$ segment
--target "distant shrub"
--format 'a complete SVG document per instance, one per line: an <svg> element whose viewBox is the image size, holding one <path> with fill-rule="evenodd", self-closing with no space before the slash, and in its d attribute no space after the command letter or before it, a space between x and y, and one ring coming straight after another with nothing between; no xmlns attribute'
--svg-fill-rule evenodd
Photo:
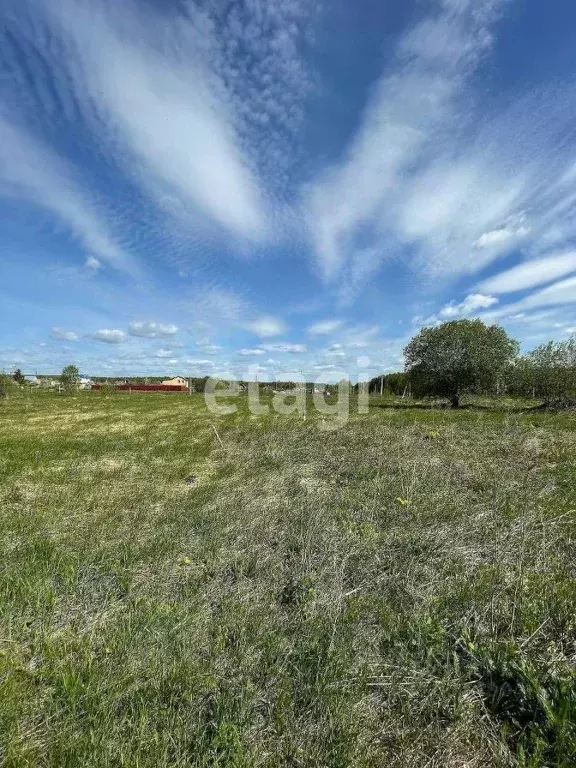
<svg viewBox="0 0 576 768"><path fill-rule="evenodd" d="M10 375L4 373L0 373L0 398L6 398L12 393L17 392L18 386L14 380Z"/></svg>

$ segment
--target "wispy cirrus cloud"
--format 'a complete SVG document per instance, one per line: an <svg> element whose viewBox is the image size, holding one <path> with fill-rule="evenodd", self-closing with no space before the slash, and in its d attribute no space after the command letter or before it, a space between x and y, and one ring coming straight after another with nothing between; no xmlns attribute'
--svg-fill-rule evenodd
<svg viewBox="0 0 576 768"><path fill-rule="evenodd" d="M533 89L527 94L517 93L507 105L496 110L474 94L476 72L491 54L500 18L507 8L505 0L441 2L399 40L395 58L375 85L359 128L340 158L311 184L304 195L309 214L309 229L320 273L327 282L338 285L342 301L349 304L384 262L407 264L416 282L434 275L447 278L478 272L504 254L520 249L530 257L576 238L575 212L576 208L576 151L565 139L576 116L575 82L564 83L561 93L557 87Z"/></svg>
<svg viewBox="0 0 576 768"><path fill-rule="evenodd" d="M511 315L535 308L551 306L573 305L576 304L576 276L573 276L554 283L540 290L534 292L519 301L509 304L501 309L493 316L498 316Z"/></svg>
<svg viewBox="0 0 576 768"><path fill-rule="evenodd" d="M32 121L42 112L46 123L81 119L102 154L122 169L129 183L137 186L169 223L149 220L138 229L140 237L146 226L156 239L166 241L166 259L181 263L190 252L190 243L203 252L213 241L235 240L239 254L279 238L293 217L287 206L287 195L293 195L293 172L298 156L296 138L304 118L304 106L313 81L301 49L310 43L316 3L297 0L276 4L257 4L247 1L230 6L189 2L173 6L170 12L130 0L120 4L106 0L42 0L38 3L9 1L13 6L5 49L14 91L8 100L19 105ZM130 202L120 216L124 227L131 228ZM25 103L18 99L18 91L29 90ZM41 81L50 79L50 89Z"/></svg>
<svg viewBox="0 0 576 768"><path fill-rule="evenodd" d="M489 293L506 294L529 289L547 282L551 282L569 273L576 271L576 250L560 253L552 253L542 258L531 259L483 281L478 285L478 289Z"/></svg>
<svg viewBox="0 0 576 768"><path fill-rule="evenodd" d="M120 163L129 163L133 174L160 207L182 218L191 207L194 214L190 221L195 226L211 223L237 235L258 240L266 229L263 203L256 181L243 155L217 75L208 68L206 58L210 28L206 25L202 28L183 13L173 17L163 17L150 6L129 1L119 6L115 3L58 0L44 5L48 30L36 43L41 47L56 77L54 84L60 98L64 97L82 114L107 152L113 151ZM67 71L63 72L54 57L64 52ZM50 39L58 41L50 58Z"/></svg>
<svg viewBox="0 0 576 768"><path fill-rule="evenodd" d="M27 129L0 114L0 195L23 199L52 213L78 239L85 250L94 253L115 267L136 274L140 271L135 258L119 245L109 228L106 215L99 212L96 206L85 193L84 188L73 168L40 139L31 134ZM95 265L96 259L90 255L85 265L92 270Z"/></svg>
<svg viewBox="0 0 576 768"><path fill-rule="evenodd" d="M200 323L209 327L221 325L227 325L233 322L239 322L247 312L249 308L248 303L240 293L230 288L213 285L208 285L193 291L187 304L194 315Z"/></svg>
<svg viewBox="0 0 576 768"><path fill-rule="evenodd" d="M382 234L390 229L392 240L397 242L404 237L416 240L424 236L441 214L442 199L429 198L429 181L423 171L434 154L434 146L457 111L456 100L491 43L490 27L501 4L494 0L480 0L474 3L463 0L459 2L442 3L440 10L425 18L405 34L399 43L395 62L376 85L360 127L341 160L312 185L308 194L311 232L321 272L326 279L335 279L343 270L354 267L354 253L359 251L357 239L360 234L382 240ZM394 226L393 221L399 206L391 202L408 196L402 205L400 226ZM424 206L411 205L422 193L428 197ZM452 183L459 187L466 181L452 173ZM387 244L385 238L378 250L382 252ZM419 164L417 172L412 171Z"/></svg>

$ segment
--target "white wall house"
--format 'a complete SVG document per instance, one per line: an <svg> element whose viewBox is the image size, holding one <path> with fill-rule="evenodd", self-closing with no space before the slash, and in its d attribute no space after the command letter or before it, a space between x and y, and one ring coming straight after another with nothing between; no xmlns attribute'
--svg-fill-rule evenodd
<svg viewBox="0 0 576 768"><path fill-rule="evenodd" d="M162 385L181 386L187 386L188 382L187 379L181 376L178 376L162 381Z"/></svg>

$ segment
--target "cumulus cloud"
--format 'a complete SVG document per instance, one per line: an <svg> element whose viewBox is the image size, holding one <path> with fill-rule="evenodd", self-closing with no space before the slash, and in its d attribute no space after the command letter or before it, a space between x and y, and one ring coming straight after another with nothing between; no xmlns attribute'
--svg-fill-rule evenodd
<svg viewBox="0 0 576 768"><path fill-rule="evenodd" d="M165 324L148 321L143 322L132 322L129 324L128 331L130 335L145 338L165 338L173 336L177 333L178 327L173 324Z"/></svg>
<svg viewBox="0 0 576 768"><path fill-rule="evenodd" d="M102 329L91 334L89 338L98 341L110 344L119 344L125 340L125 334L122 330L116 329Z"/></svg>
<svg viewBox="0 0 576 768"><path fill-rule="evenodd" d="M480 293L467 295L464 300L460 302L453 300L444 305L437 314L434 314L426 318L419 317L415 317L413 321L414 325L432 325L451 320L467 317L471 315L478 315L482 310L486 310L498 303L498 298Z"/></svg>
<svg viewBox="0 0 576 768"><path fill-rule="evenodd" d="M213 344L208 340L201 340L196 342L196 346L200 348L204 354L213 355L217 354L218 352L222 350L222 346Z"/></svg>
<svg viewBox="0 0 576 768"><path fill-rule="evenodd" d="M93 272L97 272L102 266L101 262L93 256L91 255L87 257L84 266L86 270Z"/></svg>
<svg viewBox="0 0 576 768"><path fill-rule="evenodd" d="M277 336L286 332L287 328L285 323L280 319L269 316L264 316L246 323L244 327L256 335L264 338Z"/></svg>
<svg viewBox="0 0 576 768"><path fill-rule="evenodd" d="M76 333L71 331L67 331L60 327L54 327L51 329L52 335L55 339L72 342L73 341L77 341L79 337Z"/></svg>
<svg viewBox="0 0 576 768"><path fill-rule="evenodd" d="M469 294L462 302L458 303L451 301L440 310L439 315L441 318L450 319L469 315L482 309L486 309L492 306L498 302L497 298L491 296L480 294Z"/></svg>

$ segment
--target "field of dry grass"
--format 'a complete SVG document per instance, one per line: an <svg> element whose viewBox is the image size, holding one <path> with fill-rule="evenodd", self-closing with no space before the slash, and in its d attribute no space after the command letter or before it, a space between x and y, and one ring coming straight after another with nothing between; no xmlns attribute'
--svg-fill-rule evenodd
<svg viewBox="0 0 576 768"><path fill-rule="evenodd" d="M216 418L209 414L200 395L84 393L71 397L37 393L0 402L0 761L3 766L330 766L571 766L576 764L576 512L576 414L388 409L375 399L367 415L355 415L339 431L320 431L313 411L308 417L250 414L242 400L237 414Z"/></svg>

